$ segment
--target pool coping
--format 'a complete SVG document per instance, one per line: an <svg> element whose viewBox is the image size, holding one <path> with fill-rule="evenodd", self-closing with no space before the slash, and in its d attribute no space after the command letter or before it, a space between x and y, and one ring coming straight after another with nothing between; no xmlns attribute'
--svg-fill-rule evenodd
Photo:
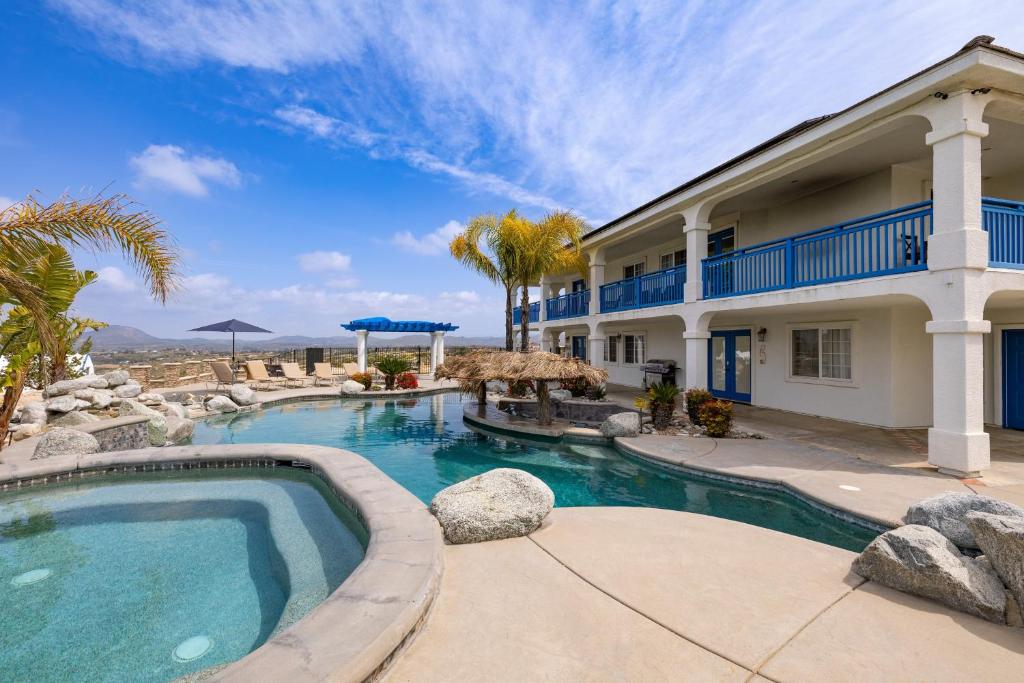
<svg viewBox="0 0 1024 683"><path fill-rule="evenodd" d="M319 476L364 525L370 539L362 562L332 594L296 623L282 630L254 651L218 670L213 678L228 681L277 680L300 681L362 681L377 678L422 628L437 594L443 569L443 539L439 525L422 502L360 455L347 450L300 444L232 444L222 445L152 447L138 450L105 452L59 462L36 461L26 466L6 466L0 474L0 488L7 491L75 479L131 472L249 467L299 467Z"/></svg>

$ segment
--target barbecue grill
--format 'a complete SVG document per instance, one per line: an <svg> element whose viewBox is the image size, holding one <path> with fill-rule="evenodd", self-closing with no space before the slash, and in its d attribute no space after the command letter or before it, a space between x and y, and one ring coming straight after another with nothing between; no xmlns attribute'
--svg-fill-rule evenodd
<svg viewBox="0 0 1024 683"><path fill-rule="evenodd" d="M648 386L648 375L657 375L655 381L671 384L676 384L677 361L670 359L650 359L640 367L644 375L643 384L645 388Z"/></svg>

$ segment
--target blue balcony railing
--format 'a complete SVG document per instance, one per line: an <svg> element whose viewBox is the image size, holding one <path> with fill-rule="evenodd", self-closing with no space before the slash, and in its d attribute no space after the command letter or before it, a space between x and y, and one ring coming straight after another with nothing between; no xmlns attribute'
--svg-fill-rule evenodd
<svg viewBox="0 0 1024 683"><path fill-rule="evenodd" d="M540 312L540 302L531 302L529 305L529 322L532 323L539 322ZM514 324L518 325L520 321L521 310L521 306L517 306L513 308L513 318Z"/></svg>
<svg viewBox="0 0 1024 683"><path fill-rule="evenodd" d="M556 320L589 315L590 295L590 290L584 290L546 299L546 320Z"/></svg>
<svg viewBox="0 0 1024 683"><path fill-rule="evenodd" d="M636 277L622 280L604 285L600 289L600 312L604 313L678 303L682 303L686 273L686 266L679 266Z"/></svg>
<svg viewBox="0 0 1024 683"><path fill-rule="evenodd" d="M982 198L982 228L989 233L989 266L1020 269L1024 267L1024 203L994 198Z"/></svg>
<svg viewBox="0 0 1024 683"><path fill-rule="evenodd" d="M793 288L922 270L927 268L926 241L932 230L932 203L927 201L785 238L742 248L703 260L703 298L715 298Z"/></svg>

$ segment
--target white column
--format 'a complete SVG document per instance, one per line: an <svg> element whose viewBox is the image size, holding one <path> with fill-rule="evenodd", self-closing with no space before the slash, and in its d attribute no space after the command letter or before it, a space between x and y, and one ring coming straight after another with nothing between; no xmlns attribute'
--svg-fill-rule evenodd
<svg viewBox="0 0 1024 683"><path fill-rule="evenodd" d="M546 277L542 276L540 279L540 283L539 322L543 323L547 320L546 309L546 299L549 295L549 283Z"/></svg>
<svg viewBox="0 0 1024 683"><path fill-rule="evenodd" d="M700 330L685 330L683 334L685 358L685 388L707 388L707 376L708 372L707 365L709 332Z"/></svg>
<svg viewBox="0 0 1024 683"><path fill-rule="evenodd" d="M926 323L926 331L933 336L933 427L928 430L928 461L942 472L963 477L973 477L989 467L990 459L989 435L984 431L984 377L983 344L984 335L991 331L991 322L983 320L937 320Z"/></svg>
<svg viewBox="0 0 1024 683"><path fill-rule="evenodd" d="M437 361L439 365L445 362L445 331L441 331L436 334L438 334L438 352Z"/></svg>
<svg viewBox="0 0 1024 683"><path fill-rule="evenodd" d="M438 365L437 358L437 339L436 332L430 332L430 356L429 365L431 374L435 373Z"/></svg>
<svg viewBox="0 0 1024 683"><path fill-rule="evenodd" d="M685 221L684 232L686 243L686 282L684 288L684 301L692 303L703 298L702 271L702 260L708 256L708 233L710 229L710 224L707 219L710 209L705 205L698 205L687 209L682 213Z"/></svg>
<svg viewBox="0 0 1024 683"><path fill-rule="evenodd" d="M958 268L983 269L988 268L988 234L982 230L981 199L981 154L982 138L988 134L988 125L981 120L987 98L966 92L950 96L948 100L937 100L929 117L933 130L926 135L926 143L932 147L933 161L933 233L928 240L928 268L933 271Z"/></svg>
<svg viewBox="0 0 1024 683"><path fill-rule="evenodd" d="M590 336L588 339L588 360L591 365L596 368L604 368L604 350L605 336Z"/></svg>
<svg viewBox="0 0 1024 683"><path fill-rule="evenodd" d="M357 344L357 363L360 372L366 372L368 367L367 358L367 346L368 330L356 330Z"/></svg>
<svg viewBox="0 0 1024 683"><path fill-rule="evenodd" d="M589 315L594 316L600 314L600 288L604 284L605 270L605 253L604 249L595 249L590 254L589 281L590 296L589 311Z"/></svg>

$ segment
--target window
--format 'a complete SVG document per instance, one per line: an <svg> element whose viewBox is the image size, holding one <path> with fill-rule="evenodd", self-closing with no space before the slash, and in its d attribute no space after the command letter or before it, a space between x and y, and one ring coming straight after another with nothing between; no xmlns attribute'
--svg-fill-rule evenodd
<svg viewBox="0 0 1024 683"><path fill-rule="evenodd" d="M637 365L645 363L645 337L641 334L628 334L623 336L624 344L624 364L635 364Z"/></svg>
<svg viewBox="0 0 1024 683"><path fill-rule="evenodd" d="M645 273L645 265L643 261L638 262L633 264L627 265L623 267L623 279L628 279L641 276Z"/></svg>
<svg viewBox="0 0 1024 683"><path fill-rule="evenodd" d="M805 378L848 381L852 379L852 332L850 327L816 328L792 329L791 362L791 376L795 378Z"/></svg>
<svg viewBox="0 0 1024 683"><path fill-rule="evenodd" d="M604 346L604 362L616 363L618 354L618 336L610 336L605 339Z"/></svg>
<svg viewBox="0 0 1024 683"><path fill-rule="evenodd" d="M584 279L573 280L571 287L571 291L574 293L583 292L586 288L586 284Z"/></svg>
<svg viewBox="0 0 1024 683"><path fill-rule="evenodd" d="M708 256L714 256L735 250L735 231L732 227L713 233L708 236Z"/></svg>
<svg viewBox="0 0 1024 683"><path fill-rule="evenodd" d="M664 270L685 265L686 261L686 250L678 250L673 252L662 254L660 258L660 269Z"/></svg>

